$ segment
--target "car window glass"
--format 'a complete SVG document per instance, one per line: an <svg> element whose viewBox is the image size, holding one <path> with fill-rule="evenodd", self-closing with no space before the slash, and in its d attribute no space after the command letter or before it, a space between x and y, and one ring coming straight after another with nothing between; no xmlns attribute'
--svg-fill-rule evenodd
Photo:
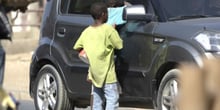
<svg viewBox="0 0 220 110"><path fill-rule="evenodd" d="M132 4L132 5L139 4L145 4L147 2L144 0L125 0L128 2Z"/></svg>
<svg viewBox="0 0 220 110"><path fill-rule="evenodd" d="M61 9L60 7L61 13L65 14L69 13L67 14L89 14L89 12L91 4L95 3L96 2L101 2L104 0L61 0Z"/></svg>
<svg viewBox="0 0 220 110"><path fill-rule="evenodd" d="M66 0L61 0L61 8L60 9L61 13L67 13L67 9L69 9L67 7L70 1L71 0L68 0L64 1Z"/></svg>
<svg viewBox="0 0 220 110"><path fill-rule="evenodd" d="M149 3L146 8L146 6L145 6L148 13L155 14L155 12L151 3Z"/></svg>
<svg viewBox="0 0 220 110"><path fill-rule="evenodd" d="M91 4L95 3L96 2L103 2L106 0L61 0L61 5L60 12L64 14L89 14L89 12ZM130 3L134 5L137 4L142 4L146 5L146 1L145 3L144 0L125 0L128 1Z"/></svg>

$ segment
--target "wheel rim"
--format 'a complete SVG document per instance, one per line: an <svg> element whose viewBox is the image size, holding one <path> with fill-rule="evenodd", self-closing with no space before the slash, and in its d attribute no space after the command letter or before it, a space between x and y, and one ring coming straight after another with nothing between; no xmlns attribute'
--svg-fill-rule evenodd
<svg viewBox="0 0 220 110"><path fill-rule="evenodd" d="M170 80L169 80L164 87L162 94L162 98L161 100L162 102L161 101L162 106L162 110L178 110L176 104L176 100L178 93L178 81L174 78Z"/></svg>
<svg viewBox="0 0 220 110"><path fill-rule="evenodd" d="M55 79L53 75L49 73L45 73L47 74L42 75L42 77L40 78L37 90L37 100L38 106L40 110L54 110L56 104L57 94L57 84Z"/></svg>

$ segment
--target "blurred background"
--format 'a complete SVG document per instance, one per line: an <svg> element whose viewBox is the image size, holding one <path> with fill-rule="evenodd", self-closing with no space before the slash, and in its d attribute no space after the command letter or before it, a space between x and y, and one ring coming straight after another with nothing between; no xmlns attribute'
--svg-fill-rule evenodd
<svg viewBox="0 0 220 110"><path fill-rule="evenodd" d="M26 103L25 106L22 103L20 107L21 109L25 108L29 108L26 106L32 106L33 109L33 105L32 100L29 95L29 67L31 56L38 43L41 20L44 5L46 0L44 1L38 2L34 2L28 5L27 9L25 12L17 11L12 11L7 14L12 25L13 34L12 39L11 41L7 40L1 40L2 45L6 52L5 71L3 85L4 89L14 95L16 99L23 103Z"/></svg>

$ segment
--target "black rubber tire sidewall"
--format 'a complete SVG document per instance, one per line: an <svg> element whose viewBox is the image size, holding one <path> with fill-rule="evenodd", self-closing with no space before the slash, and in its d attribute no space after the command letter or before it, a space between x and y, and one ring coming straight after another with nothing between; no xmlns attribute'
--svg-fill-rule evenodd
<svg viewBox="0 0 220 110"><path fill-rule="evenodd" d="M175 79L173 78L177 79L180 73L181 72L177 69L173 69L169 71L168 71L163 78L161 82L158 90L157 101L157 110L162 110L162 105L161 107L162 104L161 103L162 93L164 89L164 88L167 83L168 82L172 79Z"/></svg>

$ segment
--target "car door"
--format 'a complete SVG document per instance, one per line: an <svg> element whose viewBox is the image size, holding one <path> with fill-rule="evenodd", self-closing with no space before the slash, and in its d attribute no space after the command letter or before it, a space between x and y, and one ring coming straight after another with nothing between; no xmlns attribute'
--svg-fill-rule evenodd
<svg viewBox="0 0 220 110"><path fill-rule="evenodd" d="M124 47L123 48L119 53L116 63L118 79L122 87L123 95L125 99L126 97L133 98L141 98L145 97L146 98L151 96L152 92L151 87L152 89L152 81L151 72L153 67L153 63L155 60L155 55L157 52L159 47L160 47L164 40L164 38L155 36L153 32L158 23L157 22L135 21L127 21L127 22L119 32L122 39L123 39L123 43ZM155 12L149 12L150 10L152 11L151 6L151 4L146 4L148 5L144 7L147 7L148 13L153 13Z"/></svg>
<svg viewBox="0 0 220 110"><path fill-rule="evenodd" d="M152 41L152 36L144 32L144 26L150 24L142 24L138 22L128 22L125 26L124 30L122 31L124 32L121 36L123 40L123 48L120 52L117 59L120 61L116 61L117 71L118 78L122 86L123 94L127 96L132 96L137 97L135 96L145 97L149 95L150 93L150 89L149 84L152 83L148 80L151 78L147 75L148 70L147 69L149 68L152 56L152 48L153 50ZM134 29L129 29L132 28Z"/></svg>

